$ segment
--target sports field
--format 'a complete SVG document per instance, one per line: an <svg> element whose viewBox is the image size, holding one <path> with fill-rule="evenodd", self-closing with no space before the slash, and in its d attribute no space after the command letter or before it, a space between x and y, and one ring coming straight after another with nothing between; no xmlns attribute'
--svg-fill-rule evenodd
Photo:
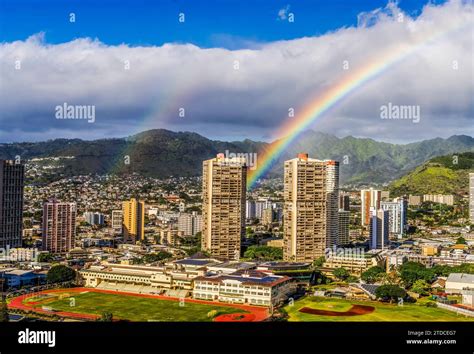
<svg viewBox="0 0 474 354"><path fill-rule="evenodd" d="M33 295L21 296L10 302L9 307L45 313L54 313L60 316L91 320L97 318L104 312L109 312L113 314L114 319L119 319L133 321L164 321L207 322L215 320L224 320L230 316L222 316L229 314L242 314L247 316L235 316L237 321L262 320L268 316L266 308L236 305L224 305L185 298L183 302L176 298L166 298L148 295L117 293L102 291L97 291L85 288L52 290Z"/></svg>
<svg viewBox="0 0 474 354"><path fill-rule="evenodd" d="M373 301L356 301L341 299L317 297L309 296L296 301L293 305L287 305L284 309L289 316L289 321L351 321L355 322L360 321L406 321L410 322L421 321L474 321L474 318L461 315L446 310L414 304L405 304L401 306Z"/></svg>

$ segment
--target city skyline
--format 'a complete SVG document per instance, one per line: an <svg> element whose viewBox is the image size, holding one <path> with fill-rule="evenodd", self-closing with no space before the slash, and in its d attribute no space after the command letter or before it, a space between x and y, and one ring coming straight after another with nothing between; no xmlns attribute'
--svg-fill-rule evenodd
<svg viewBox="0 0 474 354"><path fill-rule="evenodd" d="M184 352L309 352L322 348L335 352L457 352L469 346L474 318L474 47L474 0L449 0L0 0L0 291L0 353L12 351L99 352L138 352L150 348Z"/></svg>

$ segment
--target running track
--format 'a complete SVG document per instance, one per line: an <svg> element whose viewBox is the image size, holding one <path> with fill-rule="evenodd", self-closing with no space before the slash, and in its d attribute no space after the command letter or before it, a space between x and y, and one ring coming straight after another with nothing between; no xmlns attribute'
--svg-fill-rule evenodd
<svg viewBox="0 0 474 354"><path fill-rule="evenodd" d="M45 294L58 292L59 293L72 293L91 292L131 296L164 300L169 301L180 301L180 298L159 295L139 294L126 292L89 288L69 288L65 289L57 289L47 290L19 296L15 298L9 303L8 307L19 309L25 311L31 311L39 313L48 314L53 313L61 317L66 317L83 320L95 320L100 317L99 315L79 313L61 311L55 312L48 311L41 308L34 308L31 306L38 303L34 303L27 305L23 304L23 301L29 297L36 296L41 293ZM262 321L269 317L270 315L266 307L251 306L246 305L230 304L187 298L185 298L185 302L217 306L230 307L244 310L249 312L254 316L251 316L254 322ZM225 321L232 321L232 318L219 316L216 318L218 322Z"/></svg>

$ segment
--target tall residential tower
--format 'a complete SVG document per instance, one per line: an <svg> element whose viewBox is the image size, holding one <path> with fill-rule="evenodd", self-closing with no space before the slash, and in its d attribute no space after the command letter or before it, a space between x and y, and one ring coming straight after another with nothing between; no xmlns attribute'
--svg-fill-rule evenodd
<svg viewBox="0 0 474 354"><path fill-rule="evenodd" d="M370 209L374 208L378 210L380 208L381 196L381 191L370 188L371 189L361 190L361 222L362 226L369 226L370 222L371 214Z"/></svg>
<svg viewBox="0 0 474 354"><path fill-rule="evenodd" d="M74 247L76 231L76 203L70 203L62 202L52 199L43 204L43 222L42 229L43 249L51 252L52 253L65 253L69 251Z"/></svg>
<svg viewBox="0 0 474 354"><path fill-rule="evenodd" d="M131 198L130 201L124 201L122 204L122 209L123 225L122 230L125 243L126 242L135 243L144 239L144 226L145 222L144 218L145 208L145 203L141 201L136 198Z"/></svg>
<svg viewBox="0 0 474 354"><path fill-rule="evenodd" d="M22 231L24 176L24 165L12 160L0 160L0 248L13 248L22 246Z"/></svg>
<svg viewBox="0 0 474 354"><path fill-rule="evenodd" d="M298 154L297 158L285 161L284 182L284 260L296 262L312 261L324 255L327 248L338 244L338 227L339 223L338 212L339 162L331 160L320 160L309 158L307 154Z"/></svg>
<svg viewBox="0 0 474 354"><path fill-rule="evenodd" d="M385 249L389 248L389 211L387 210L371 208L370 211L371 218L370 216L369 233L370 237L369 242L370 249Z"/></svg>
<svg viewBox="0 0 474 354"><path fill-rule="evenodd" d="M245 231L246 197L246 186L247 170L245 158L227 158L222 154L218 154L217 157L203 162L203 214L202 219L203 223L202 234L202 249L209 252L211 256L220 259L238 260L240 257L240 249L241 239L244 235Z"/></svg>

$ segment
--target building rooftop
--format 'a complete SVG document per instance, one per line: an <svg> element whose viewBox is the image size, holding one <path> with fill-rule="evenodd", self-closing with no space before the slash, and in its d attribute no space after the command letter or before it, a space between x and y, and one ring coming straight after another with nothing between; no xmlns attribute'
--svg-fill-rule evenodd
<svg viewBox="0 0 474 354"><path fill-rule="evenodd" d="M5 274L14 275L20 276L32 273L34 272L31 270L27 270L13 269L15 270L10 270L5 272Z"/></svg>
<svg viewBox="0 0 474 354"><path fill-rule="evenodd" d="M250 270L239 270L235 272L227 275L217 275L197 277L195 280L201 280L215 282L223 282L226 280L231 280L240 282L244 284L249 284L272 286L291 278L284 276L280 276L270 275L266 273L260 271Z"/></svg>
<svg viewBox="0 0 474 354"><path fill-rule="evenodd" d="M217 262L211 259L184 259L180 260L174 261L174 263L179 264L187 265L202 266L213 264L217 263Z"/></svg>
<svg viewBox="0 0 474 354"><path fill-rule="evenodd" d="M219 268L234 269L246 269L253 268L257 265L255 263L251 262L225 262L223 263L210 265L209 267Z"/></svg>
<svg viewBox="0 0 474 354"><path fill-rule="evenodd" d="M459 273L450 273L446 281L447 282L456 282L469 283L473 285L474 285L474 276L473 274Z"/></svg>

